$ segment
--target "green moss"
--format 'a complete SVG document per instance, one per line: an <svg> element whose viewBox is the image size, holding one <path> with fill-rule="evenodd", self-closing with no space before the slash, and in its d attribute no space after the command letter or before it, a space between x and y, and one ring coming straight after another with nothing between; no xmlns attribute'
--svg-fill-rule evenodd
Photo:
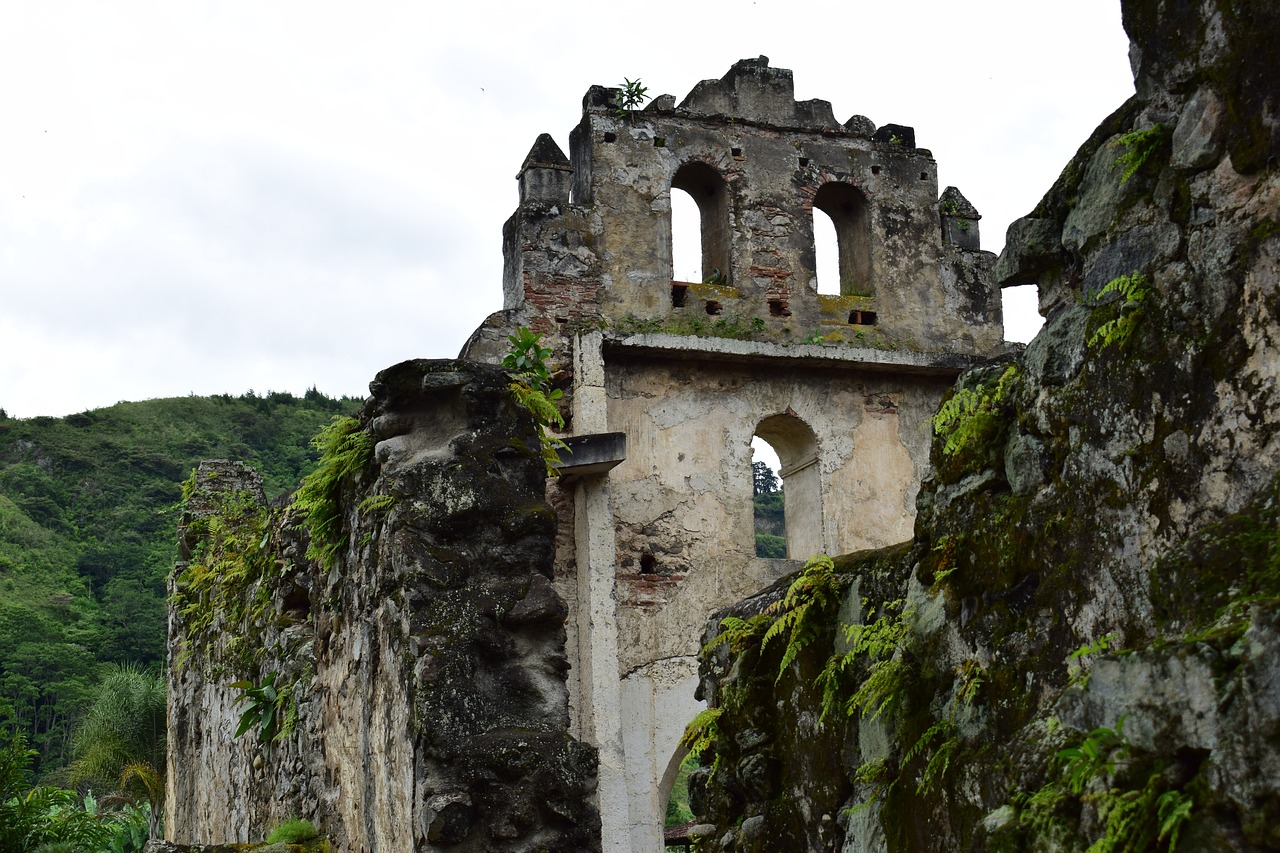
<svg viewBox="0 0 1280 853"><path fill-rule="evenodd" d="M1167 633L1203 635L1243 631L1251 605L1280 598L1280 476L1279 472L1251 503L1242 510L1200 530L1181 547L1159 559L1151 569L1153 604L1158 626Z"/></svg>

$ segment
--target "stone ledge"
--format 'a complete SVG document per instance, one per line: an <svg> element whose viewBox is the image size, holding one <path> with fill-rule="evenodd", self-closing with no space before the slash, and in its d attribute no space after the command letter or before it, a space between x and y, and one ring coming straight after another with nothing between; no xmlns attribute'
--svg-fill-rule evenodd
<svg viewBox="0 0 1280 853"><path fill-rule="evenodd" d="M855 347L830 347L813 344L791 345L723 338L659 334L624 335L607 332L603 334L605 355L644 355L653 357L686 360L695 355L700 360L744 363L781 362L791 366L865 370L945 376L953 376L964 370L987 363L990 357L956 353L922 352L906 350L883 350Z"/></svg>

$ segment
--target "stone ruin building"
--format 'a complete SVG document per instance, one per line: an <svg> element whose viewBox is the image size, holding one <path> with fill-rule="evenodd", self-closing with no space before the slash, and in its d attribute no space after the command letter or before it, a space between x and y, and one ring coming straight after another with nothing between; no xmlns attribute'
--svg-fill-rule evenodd
<svg viewBox="0 0 1280 853"><path fill-rule="evenodd" d="M795 101L791 74L762 58L739 61L721 79L701 81L681 103L665 94L634 113L617 108L619 90L592 86L566 156L548 134L538 137L519 171L519 206L503 228L505 305L474 333L458 362L408 362L380 374L362 418L376 442L376 465L347 498L388 490L398 502L376 525L349 506L351 543L332 572L306 562L288 530L278 538L285 581L274 595L297 623L271 627L259 643L297 650L298 733L265 763L253 744L233 739L237 697L205 665L172 668L168 830L174 842L250 841L248 825L267 816L314 813L343 850L440 849L584 849L587 835L605 851L658 851L667 798L683 754L678 739L699 709L697 655L708 616L786 575L814 553L842 554L910 539L917 492L928 466L931 415L960 372L1006 352L993 255L979 249L978 213L954 187L939 194L935 161L906 125L877 126L861 115L838 123L828 101ZM558 479L549 481L545 555L529 530L494 539L500 520L544 496L467 498L501 468L505 482L530 483L508 460L472 468L466 458L503 460L501 434L520 426L501 410L501 373L475 363L498 363L516 327L532 327L555 350L569 447ZM480 636L427 627L443 594L465 599L481 581L440 575L413 586L442 547L480 561L490 543L503 555L484 583L511 593L496 620L512 639L484 665L440 665L442 636L482 644ZM755 557L751 464L755 436L777 449L784 483L788 560ZM472 741L460 721L485 702L460 699L454 717L439 711L480 680L537 695L536 711ZM673 280L671 193L688 192L699 210L703 281ZM559 792L486 828L481 776ZM816 211L830 217L838 238L839 294L818 293L813 222ZM468 743L472 764L452 794L433 768L463 766L439 733ZM527 749L566 772L550 780L512 766L510 756ZM574 796L599 809L599 823L569 817ZM450 460L452 481L412 472ZM543 818L573 826L554 836L533 828ZM413 520L434 505L456 522ZM183 632L183 613L173 613L170 636ZM538 732L536 749L511 732ZM599 756L593 780L583 744ZM438 677L463 679L448 690Z"/></svg>
<svg viewBox="0 0 1280 853"><path fill-rule="evenodd" d="M504 309L487 319L462 352L463 357L497 361L516 325L531 326L563 352L569 435L603 445L578 467L572 454L552 491L561 526L556 559L556 588L568 604L572 733L600 749L599 798L605 850L656 851L669 792L684 753L677 745L686 723L697 713L697 654L708 615L772 583L816 553L842 554L910 539L919 483L928 463L931 416L961 370L1005 351L999 288L993 282L994 255L979 250L978 213L954 187L939 195L935 161L908 126L875 124L860 115L838 123L828 101L795 101L792 74L762 58L739 61L719 80L702 80L679 105L667 94L632 115L616 108L618 90L594 86L584 96L582 120L571 134L569 159L545 133L535 142L519 172L520 205L504 227ZM784 483L788 561L755 557L751 442L756 435L777 449ZM679 190L690 194L699 207L703 282L673 281L671 195ZM813 224L816 210L830 216L839 242L839 295L818 293ZM689 334L719 323L747 340Z"/></svg>

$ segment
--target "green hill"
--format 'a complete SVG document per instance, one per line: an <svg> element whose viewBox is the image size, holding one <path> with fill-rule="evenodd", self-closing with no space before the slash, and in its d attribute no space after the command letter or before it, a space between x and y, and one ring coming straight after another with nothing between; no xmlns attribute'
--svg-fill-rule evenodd
<svg viewBox="0 0 1280 853"><path fill-rule="evenodd" d="M231 458L247 461L262 470L269 498L290 490L317 459L309 439L336 414L352 414L360 400L329 398L313 389L300 398L285 394L174 398L128 403L59 418L0 419L0 729L23 730L40 755L38 773L52 775L69 759L69 735L104 665L111 662L162 663L166 645L165 578L174 561L175 505L180 497L180 483L201 458Z"/></svg>

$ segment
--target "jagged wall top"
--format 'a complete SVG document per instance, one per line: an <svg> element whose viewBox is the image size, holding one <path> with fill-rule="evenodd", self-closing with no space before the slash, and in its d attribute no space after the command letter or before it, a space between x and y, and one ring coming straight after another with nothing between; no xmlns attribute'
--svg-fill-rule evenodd
<svg viewBox="0 0 1280 853"><path fill-rule="evenodd" d="M843 131L870 139L876 132L876 125L864 116L855 115L843 124L836 120L831 103L821 99L795 101L793 75L790 69L770 67L768 56L737 61L722 78L701 80L677 106L673 96L663 95L653 99L643 111L647 113L675 113L689 117L728 119L752 124L818 131ZM617 108L615 100L617 89L597 85L590 88L583 98L584 111L611 111ZM910 128L893 127L910 132Z"/></svg>

